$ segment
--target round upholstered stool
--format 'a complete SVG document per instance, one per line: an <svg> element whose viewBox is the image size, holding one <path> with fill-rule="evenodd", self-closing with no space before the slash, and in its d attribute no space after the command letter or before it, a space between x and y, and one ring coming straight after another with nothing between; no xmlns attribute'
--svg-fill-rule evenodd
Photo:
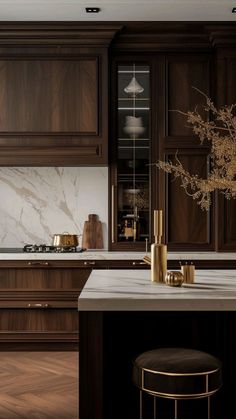
<svg viewBox="0 0 236 419"><path fill-rule="evenodd" d="M204 352L190 349L176 348L162 348L142 353L135 359L133 367L133 382L140 390L140 419L143 419L142 392L148 393L154 397L154 418L156 418L156 397L175 399L175 419L177 419L178 411L177 401L187 399L208 398L208 419L210 419L210 396L214 394L222 385L221 368L221 362L213 356Z"/></svg>

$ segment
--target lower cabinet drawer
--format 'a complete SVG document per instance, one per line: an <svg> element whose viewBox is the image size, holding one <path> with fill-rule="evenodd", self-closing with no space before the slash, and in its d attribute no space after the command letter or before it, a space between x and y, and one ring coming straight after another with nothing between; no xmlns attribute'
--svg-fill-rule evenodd
<svg viewBox="0 0 236 419"><path fill-rule="evenodd" d="M32 308L34 309L28 308L24 309L20 308L15 308L13 309L0 309L0 340L3 341L56 341L61 342L78 340L78 313L77 309L52 309L48 308L44 309Z"/></svg>

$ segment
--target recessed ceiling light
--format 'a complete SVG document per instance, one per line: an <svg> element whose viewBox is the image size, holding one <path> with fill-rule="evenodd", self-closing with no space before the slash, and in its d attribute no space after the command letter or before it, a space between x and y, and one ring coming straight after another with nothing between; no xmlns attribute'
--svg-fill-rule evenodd
<svg viewBox="0 0 236 419"><path fill-rule="evenodd" d="M98 7L86 7L86 13L96 13L100 12L100 8Z"/></svg>
<svg viewBox="0 0 236 419"><path fill-rule="evenodd" d="M236 7L233 7L232 12L232 13L236 13Z"/></svg>

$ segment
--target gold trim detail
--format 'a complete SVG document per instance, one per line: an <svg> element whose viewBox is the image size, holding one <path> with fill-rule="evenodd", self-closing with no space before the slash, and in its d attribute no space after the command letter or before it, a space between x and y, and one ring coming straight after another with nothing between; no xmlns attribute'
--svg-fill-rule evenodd
<svg viewBox="0 0 236 419"><path fill-rule="evenodd" d="M167 373L156 371L150 370L143 368L141 368L141 387L138 386L141 390L146 392L154 396L157 396L165 398L174 399L194 399L208 397L212 395L217 392L220 388L221 386L216 388L216 389L209 391L209 374L220 371L220 368L210 371L202 373ZM157 375L176 376L182 377L187 376L189 377L194 376L206 376L206 380L205 385L206 390L205 392L197 393L182 394L182 393L177 394L169 393L164 393L152 390L145 387L145 372L149 372Z"/></svg>
<svg viewBox="0 0 236 419"><path fill-rule="evenodd" d="M177 394L165 393L157 392L148 389L144 387L140 389L146 392L151 395L171 399L195 399L208 397L212 395L217 392L220 388L220 387L212 391L205 393Z"/></svg>
<svg viewBox="0 0 236 419"><path fill-rule="evenodd" d="M156 371L144 368L140 368L142 372L143 371L148 372L154 374L164 375L169 376L202 376L212 374L218 371L220 371L220 368L218 368L214 370L204 372L196 373L171 373L159 371Z"/></svg>

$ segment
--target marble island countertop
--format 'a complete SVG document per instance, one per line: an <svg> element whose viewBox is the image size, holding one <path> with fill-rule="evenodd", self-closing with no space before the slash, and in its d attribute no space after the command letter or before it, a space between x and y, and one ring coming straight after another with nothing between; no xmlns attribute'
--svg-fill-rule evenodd
<svg viewBox="0 0 236 419"><path fill-rule="evenodd" d="M80 253L28 253L24 252L19 249L0 249L0 260L142 260L146 252L129 252L125 251L121 252L102 250L90 250ZM236 260L236 253L200 252L168 252L168 260L230 260Z"/></svg>
<svg viewBox="0 0 236 419"><path fill-rule="evenodd" d="M214 310L218 311L225 310L236 310L236 270L202 270L196 271L195 280L195 284L183 284L182 287L171 287L164 284L154 283L150 282L150 271L136 270L93 270L78 300L78 307L79 311L146 311L173 310L178 311L185 310L189 311L194 310L201 311Z"/></svg>

